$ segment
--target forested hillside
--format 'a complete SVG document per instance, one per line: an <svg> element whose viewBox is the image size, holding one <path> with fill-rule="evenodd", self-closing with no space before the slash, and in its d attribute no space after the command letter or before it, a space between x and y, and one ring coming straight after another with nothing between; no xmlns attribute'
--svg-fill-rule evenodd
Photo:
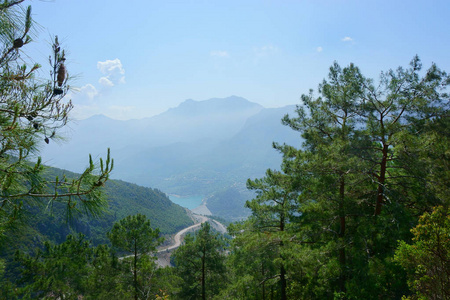
<svg viewBox="0 0 450 300"><path fill-rule="evenodd" d="M250 215L250 210L244 207L246 202L252 198L255 195L246 189L239 189L236 187L231 187L226 189L219 191L215 193L206 200L208 208L214 216L218 216L227 220L234 221L244 219Z"/></svg>
<svg viewBox="0 0 450 300"><path fill-rule="evenodd" d="M55 203L53 207L44 207L38 212L33 213L37 227L41 224L48 230L54 231L63 230L61 234L48 233L47 235L52 241L54 236L60 236L63 240L69 232L69 225L72 225L76 231L84 234L96 244L102 242L106 239L106 232L111 228L113 223L130 215L134 215L138 213L145 215L151 222L152 228L159 228L162 234L172 234L192 224L192 221L187 214L185 209L178 205L170 201L167 195L156 189L144 187L118 180L110 180L106 182L104 189L104 197L107 203L105 211L97 218L86 216L81 217L75 213L72 220L66 220L65 208L61 205ZM46 172L45 176L49 178L54 178L63 174L68 178L74 178L78 175L68 171L55 168L48 168ZM47 224L53 224L52 228Z"/></svg>
<svg viewBox="0 0 450 300"><path fill-rule="evenodd" d="M1 240L0 255L0 261L4 263L6 268L5 276L9 280L19 276L19 271L16 267L15 254L18 250L25 254L31 254L37 249L46 249L52 245L59 245L65 242L67 237L76 237L73 243L82 243L87 247L102 247L106 244L111 244L107 234L112 230L114 224L127 217L139 214L148 221L149 225L158 235L169 235L193 224L185 209L169 200L167 195L158 190L144 187L118 180L108 180L104 188L104 198L107 204L102 213L95 217L84 211L73 210L69 217L66 203L55 202L50 206L38 202L25 203L20 217L4 235ZM80 175L63 170L49 167L44 174L44 178L55 178L64 174L68 179L75 178ZM70 254L70 250L64 255L71 255L75 260L79 252ZM78 262L74 266L73 274L77 274ZM10 288L3 286L3 294ZM83 234L83 239L78 235Z"/></svg>
<svg viewBox="0 0 450 300"><path fill-rule="evenodd" d="M104 198L107 204L101 214L95 217L82 211L73 211L71 217L67 213L67 206L62 203L54 203L50 206L25 204L22 218L30 226L20 227L20 233L13 229L6 239L12 239L18 235L20 239L15 239L15 243L3 249L9 253L14 249L20 248L31 249L42 246L44 241L59 243L63 242L68 234L82 233L95 245L108 242L107 233L112 227L114 223L130 215L142 214L150 220L152 228L158 228L162 234L172 234L193 223L184 208L170 201L167 195L158 190L144 187L117 180L109 180L104 187ZM64 170L53 168L47 168L44 177L49 178L54 178L63 174L68 178L75 178L79 175Z"/></svg>

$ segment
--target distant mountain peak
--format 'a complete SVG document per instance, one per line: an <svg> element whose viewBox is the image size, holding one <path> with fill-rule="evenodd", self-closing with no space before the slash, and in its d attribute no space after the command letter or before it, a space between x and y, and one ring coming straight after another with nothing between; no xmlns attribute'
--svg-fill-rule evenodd
<svg viewBox="0 0 450 300"><path fill-rule="evenodd" d="M252 102L242 97L233 95L228 97L222 98L209 98L211 99L196 101L198 100L188 99L181 103L178 107L170 109L171 110L183 108L190 108L194 107L198 108L202 107L207 108L212 108L216 107L225 108L230 108L239 110L240 109L257 108L262 109L262 106L254 102Z"/></svg>
<svg viewBox="0 0 450 300"><path fill-rule="evenodd" d="M87 119L95 119L99 120L106 119L111 119L111 118L106 116L102 114L97 114L93 115Z"/></svg>

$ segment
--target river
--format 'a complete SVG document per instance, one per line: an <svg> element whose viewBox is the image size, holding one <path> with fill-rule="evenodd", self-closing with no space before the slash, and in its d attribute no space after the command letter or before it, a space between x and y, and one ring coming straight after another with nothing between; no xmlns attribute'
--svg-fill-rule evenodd
<svg viewBox="0 0 450 300"><path fill-rule="evenodd" d="M201 205L204 197L196 195L197 196L183 196L173 195L169 195L169 199L173 202L183 207L187 208L191 210Z"/></svg>

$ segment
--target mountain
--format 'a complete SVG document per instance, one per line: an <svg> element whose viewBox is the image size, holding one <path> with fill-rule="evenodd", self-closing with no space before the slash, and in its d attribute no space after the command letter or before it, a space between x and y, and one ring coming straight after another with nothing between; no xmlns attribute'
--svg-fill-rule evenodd
<svg viewBox="0 0 450 300"><path fill-rule="evenodd" d="M43 160L52 165L73 170L80 170L87 162L87 153L93 153L94 158L106 152L106 148L110 146L115 162L113 177L149 187L155 187L167 193L182 195L198 195L206 197L233 186L243 191L247 178L263 177L266 168L278 168L281 162L281 155L271 147L274 141L299 146L301 141L297 133L281 124L281 118L288 113L292 114L295 110L295 106L288 106L280 108L266 108L240 97L233 96L226 98L215 98L203 101L186 100L177 107L153 117L139 120L119 121L102 116L95 116L79 122L72 129L71 139L65 144L60 145L53 143L43 150Z"/></svg>
<svg viewBox="0 0 450 300"><path fill-rule="evenodd" d="M229 187L215 193L211 196L206 199L207 206L210 211L214 216L218 216L227 220L232 221L237 221L251 214L251 210L247 208L243 208L247 200L251 200L254 196L253 192L246 189L239 189L236 187Z"/></svg>
<svg viewBox="0 0 450 300"><path fill-rule="evenodd" d="M239 131L249 117L261 111L264 108L258 104L250 102L243 98L233 96L226 98L214 98L204 101L196 101L189 99L180 104L177 108L173 108L161 114L149 119L146 128L147 132L158 136L160 142L167 144L175 142L188 142L203 139L222 139L231 138L235 133Z"/></svg>
<svg viewBox="0 0 450 300"><path fill-rule="evenodd" d="M231 137L239 131L249 117L261 111L264 107L240 97L232 96L227 98L215 98L203 101L186 100L177 107L153 117L137 120L118 121L101 115L97 115L82 121L76 121L65 128L61 135L67 138L65 142L52 142L42 150L43 161L50 165L79 172L87 165L87 153L91 153L95 157L100 157L105 154L108 146L114 155L117 164L121 159L133 155L143 149L148 149L178 143L190 143L199 140L209 140L217 142Z"/></svg>

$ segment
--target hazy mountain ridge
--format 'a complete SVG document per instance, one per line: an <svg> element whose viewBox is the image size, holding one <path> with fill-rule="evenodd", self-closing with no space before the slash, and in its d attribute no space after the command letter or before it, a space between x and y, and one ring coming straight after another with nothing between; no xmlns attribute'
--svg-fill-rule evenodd
<svg viewBox="0 0 450 300"><path fill-rule="evenodd" d="M217 98L203 101L186 100L177 107L155 116L143 119L122 121L114 120L102 115L96 115L87 119L73 122L61 133L63 137L67 137L68 143L51 143L43 148L42 157L51 165L75 171L81 171L88 161L86 153L90 153L95 157L103 155L108 147L112 150L116 159L127 155L131 155L136 151L130 148L144 149L163 146L181 142L190 142L202 139L214 139L218 141L231 137L239 131L249 117L264 109L260 105L235 96L222 99ZM61 152L65 153L66 157L62 156Z"/></svg>
<svg viewBox="0 0 450 300"><path fill-rule="evenodd" d="M295 112L295 106L288 106L280 108L264 108L243 98L233 96L226 98L215 98L203 101L186 100L178 106L154 117L138 120L118 121L102 116L95 116L79 122L72 129L72 138L68 143L61 145L52 143L45 148L42 155L45 163L77 172L87 164L87 153L92 153L94 157L102 156L110 146L115 162L113 177L149 187L160 189L165 192L186 195L193 194L206 196L235 184L244 187L246 179L263 176L266 169L280 167L281 155L271 147L273 141L298 145L300 140L295 132L280 123L284 114Z"/></svg>

